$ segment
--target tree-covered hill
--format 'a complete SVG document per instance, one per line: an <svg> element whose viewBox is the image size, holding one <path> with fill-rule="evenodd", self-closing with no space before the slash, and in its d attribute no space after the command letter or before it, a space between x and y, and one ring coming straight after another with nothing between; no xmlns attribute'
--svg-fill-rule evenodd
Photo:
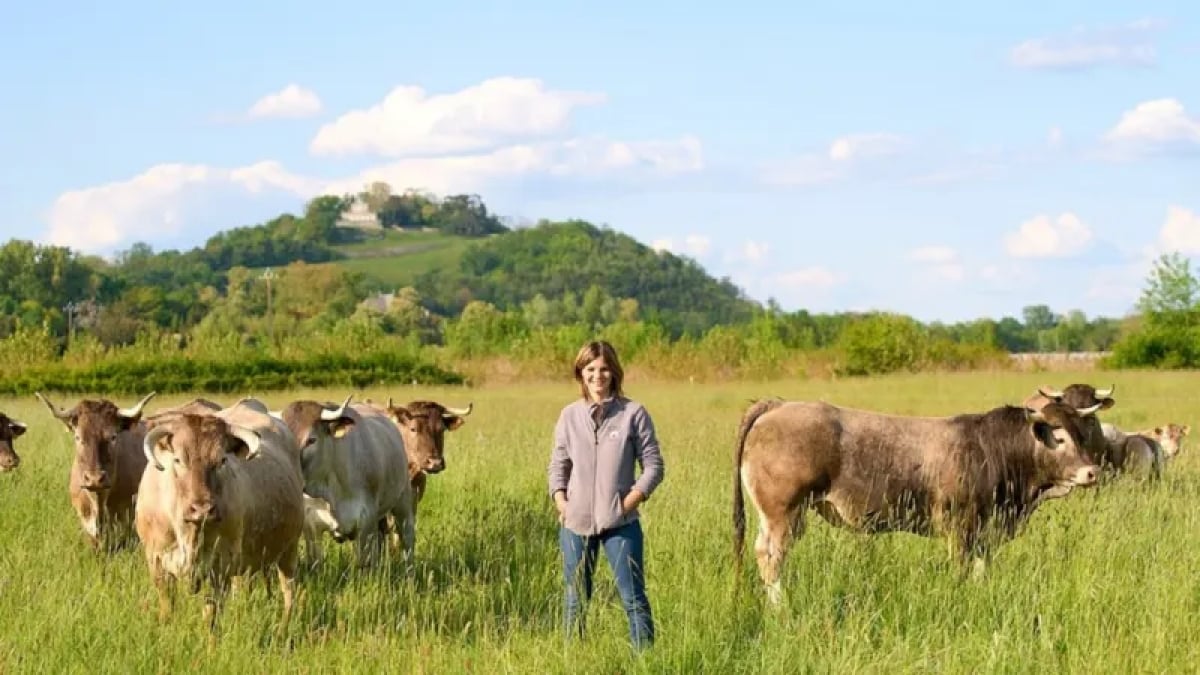
<svg viewBox="0 0 1200 675"><path fill-rule="evenodd" d="M456 267L431 270L418 277L415 286L432 310L447 315L459 314L470 300L483 300L503 310L514 309L536 297L559 298L573 293L579 301L593 287L610 298L636 299L641 316L661 323L671 334L699 334L715 324L746 322L758 304L745 298L741 290L727 279L715 279L693 260L666 252L656 251L625 234L577 220L562 222L543 221L532 227L514 230L478 242L464 250Z"/></svg>

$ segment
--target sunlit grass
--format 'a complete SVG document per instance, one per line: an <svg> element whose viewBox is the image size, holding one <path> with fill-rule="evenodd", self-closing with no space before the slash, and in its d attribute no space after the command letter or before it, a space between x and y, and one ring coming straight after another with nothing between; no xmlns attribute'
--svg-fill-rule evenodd
<svg viewBox="0 0 1200 675"><path fill-rule="evenodd" d="M779 611L764 609L749 549L738 597L732 585L730 503L732 445L738 419L749 399L774 394L911 414L949 414L1020 402L1038 384L1117 383L1117 405L1103 419L1134 430L1168 420L1195 424L1200 408L1191 394L1194 373L989 373L716 385L627 382L627 389L653 413L666 459L666 480L644 509L649 591L660 636L656 647L639 659L627 647L627 625L605 563L600 562L587 642L567 647L559 631L561 595L554 515L544 487L550 435L558 411L576 391L570 383L477 389L400 387L356 392L359 397L433 398L455 406L474 400L475 409L464 428L447 435L448 470L432 479L419 515L416 561L410 574L397 562L361 572L349 547L326 543L326 564L305 574L296 615L283 638L276 636L281 601L255 583L243 589L225 606L215 649L206 643L200 597L182 594L173 620L160 625L140 547L99 558L86 547L65 492L72 446L64 428L32 397L0 399L0 410L31 425L16 445L24 463L16 474L0 475L0 672L136 672L198 669L223 672L854 672L1194 672L1200 646L1200 460L1191 446L1171 465L1161 486L1125 481L1043 505L1017 540L1001 548L985 580L961 583L941 543L904 534L867 538L832 529L814 515L784 574L785 603ZM262 394L273 409L299 396L341 401L346 390ZM155 399L150 409L187 400L180 395ZM54 401L70 406L76 398L58 395ZM750 515L748 545L757 525Z"/></svg>

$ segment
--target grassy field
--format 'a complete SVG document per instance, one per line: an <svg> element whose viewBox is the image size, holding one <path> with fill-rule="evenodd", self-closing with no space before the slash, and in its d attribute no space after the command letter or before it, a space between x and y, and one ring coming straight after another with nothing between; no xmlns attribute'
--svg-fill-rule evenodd
<svg viewBox="0 0 1200 675"><path fill-rule="evenodd" d="M396 562L360 573L348 549L328 541L326 565L304 577L298 610L284 638L274 636L281 604L254 583L227 604L216 648L206 642L199 597L182 594L173 621L160 625L140 549L133 548L103 558L86 548L66 494L71 438L34 398L0 400L0 409L31 425L16 445L24 463L16 474L0 475L3 515L0 521L0 672L160 672L204 667L217 672L271 672L872 673L1195 672L1200 650L1200 454L1188 447L1157 487L1127 480L1044 504L1021 536L1001 549L986 579L961 583L941 543L905 534L867 538L832 529L816 516L790 557L784 577L785 604L778 613L765 609L748 549L741 595L731 592L730 460L736 424L748 399L768 395L808 398L902 413L947 414L1018 402L1038 384L1117 383L1117 404L1103 419L1134 429L1165 421L1196 423L1200 406L1191 395L1194 373L1098 373L925 375L856 380L699 385L627 382L628 393L647 404L655 419L666 459L666 480L644 510L649 591L659 631L659 644L639 658L628 651L626 622L605 563L600 562L587 642L566 646L559 633L561 595L555 521L544 487L550 435L558 411L576 391L570 382L475 389L397 389L356 392L376 399L432 397L455 406L474 400L475 411L461 430L447 434L448 471L432 479L418 521L417 561L410 575ZM345 391L262 394L273 408L300 396L341 400ZM149 409L188 399L175 395L156 400Z"/></svg>
<svg viewBox="0 0 1200 675"><path fill-rule="evenodd" d="M352 257L337 262L349 270L363 273L392 286L401 287L411 284L419 274L434 269L456 266L463 251L478 240L463 237L449 236L436 232L407 232L387 231L382 238L374 238L358 243L334 247L338 251Z"/></svg>

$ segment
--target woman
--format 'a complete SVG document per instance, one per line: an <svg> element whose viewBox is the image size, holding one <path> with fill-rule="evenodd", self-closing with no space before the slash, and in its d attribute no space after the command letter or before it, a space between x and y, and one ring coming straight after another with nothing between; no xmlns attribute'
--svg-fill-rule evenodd
<svg viewBox="0 0 1200 675"><path fill-rule="evenodd" d="M651 608L645 593L643 537L638 508L663 480L663 462L651 417L643 406L625 397L622 387L623 372L614 347L606 341L591 341L581 348L574 362L574 377L580 386L581 398L564 407L555 426L554 445L548 469L549 491L558 509L565 589L565 624L568 635L583 635L586 604L591 597L594 568L599 549L603 548L628 617L631 641L637 649L651 645L655 636ZM641 475L634 480L634 462L641 464Z"/></svg>

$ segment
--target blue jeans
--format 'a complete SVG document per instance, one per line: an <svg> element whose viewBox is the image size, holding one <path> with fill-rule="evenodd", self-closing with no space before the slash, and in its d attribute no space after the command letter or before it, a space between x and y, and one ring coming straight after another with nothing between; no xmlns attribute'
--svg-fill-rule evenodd
<svg viewBox="0 0 1200 675"><path fill-rule="evenodd" d="M560 527L560 547L562 552L565 589L565 627L568 637L582 637L584 633L586 606L592 595L595 564L599 549L603 547L628 619L631 641L636 648L648 647L654 642L655 632L650 604L645 593L643 534L639 519L592 537L583 537L564 527Z"/></svg>

